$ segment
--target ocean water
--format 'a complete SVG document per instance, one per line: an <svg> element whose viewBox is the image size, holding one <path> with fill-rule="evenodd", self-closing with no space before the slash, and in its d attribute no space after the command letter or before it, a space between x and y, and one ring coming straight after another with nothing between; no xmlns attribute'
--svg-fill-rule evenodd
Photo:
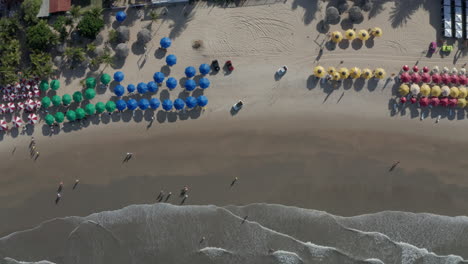
<svg viewBox="0 0 468 264"><path fill-rule="evenodd" d="M26 263L55 264L132 263L250 263L283 264L316 263L404 263L428 263L467 263L468 249L468 217L450 217L427 214L415 214L403 212L383 212L353 217L341 217L319 211L279 205L255 204L244 206L182 206L160 203L148 205L133 205L118 210L101 212L84 217L68 217L49 220L34 228L13 233L0 239L0 264Z"/></svg>

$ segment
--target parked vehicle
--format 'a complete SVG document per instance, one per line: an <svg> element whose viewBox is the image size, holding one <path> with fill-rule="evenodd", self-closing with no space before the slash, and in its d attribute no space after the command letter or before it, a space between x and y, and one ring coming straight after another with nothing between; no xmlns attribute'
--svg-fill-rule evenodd
<svg viewBox="0 0 468 264"><path fill-rule="evenodd" d="M437 43L435 42L431 42L429 46L429 51L430 53L434 53L436 51L437 47Z"/></svg>
<svg viewBox="0 0 468 264"><path fill-rule="evenodd" d="M237 103L232 106L232 109L237 112L238 111L243 107L243 103L240 99Z"/></svg>
<svg viewBox="0 0 468 264"><path fill-rule="evenodd" d="M279 76L283 76L285 73L286 75L286 73L288 69L286 65L285 65L281 67L277 70L276 74L277 73Z"/></svg>

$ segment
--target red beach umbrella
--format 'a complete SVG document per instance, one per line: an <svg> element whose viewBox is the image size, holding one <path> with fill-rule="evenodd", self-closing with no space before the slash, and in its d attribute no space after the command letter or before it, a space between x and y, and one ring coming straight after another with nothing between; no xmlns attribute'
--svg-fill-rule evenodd
<svg viewBox="0 0 468 264"><path fill-rule="evenodd" d="M427 107L429 104L429 99L426 97L422 97L419 101L421 107Z"/></svg>
<svg viewBox="0 0 468 264"><path fill-rule="evenodd" d="M431 79L431 76L427 73L423 73L421 76L422 82L426 83L430 83Z"/></svg>
<svg viewBox="0 0 468 264"><path fill-rule="evenodd" d="M28 115L28 123L31 124L36 124L38 122L38 118L36 114L32 113Z"/></svg>
<svg viewBox="0 0 468 264"><path fill-rule="evenodd" d="M404 72L405 71L406 72L410 70L408 69L410 69L408 65L404 65L402 68Z"/></svg>
<svg viewBox="0 0 468 264"><path fill-rule="evenodd" d="M431 101L430 103L434 106L438 106L440 103L440 102L439 98L435 97L433 97L432 96Z"/></svg>
<svg viewBox="0 0 468 264"><path fill-rule="evenodd" d="M416 72L420 71L419 70L418 66L416 65L413 66L413 71Z"/></svg>
<svg viewBox="0 0 468 264"><path fill-rule="evenodd" d="M8 109L6 105L4 104L0 104L0 113L6 113Z"/></svg>
<svg viewBox="0 0 468 264"><path fill-rule="evenodd" d="M13 113L16 109L16 107L14 103L11 102L7 104L7 106L9 110L10 113Z"/></svg>
<svg viewBox="0 0 468 264"><path fill-rule="evenodd" d="M449 102L449 101L447 97L443 97L445 98L440 99L440 105L445 107L448 106Z"/></svg>
<svg viewBox="0 0 468 264"><path fill-rule="evenodd" d="M464 75L460 75L459 78L459 83L462 85L464 85L468 84L468 80L466 76Z"/></svg>
<svg viewBox="0 0 468 264"><path fill-rule="evenodd" d="M432 82L437 84L441 82L441 76L438 74L433 74L432 77Z"/></svg>
<svg viewBox="0 0 468 264"><path fill-rule="evenodd" d="M15 127L19 127L23 125L24 123L22 119L18 116L16 116L13 121L13 125L14 123Z"/></svg>
<svg viewBox="0 0 468 264"><path fill-rule="evenodd" d="M25 107L24 103L22 102L18 102L17 104L18 110L23 110Z"/></svg>
<svg viewBox="0 0 468 264"><path fill-rule="evenodd" d="M7 122L3 119L1 120L0 121L0 130L4 131L8 130Z"/></svg>
<svg viewBox="0 0 468 264"><path fill-rule="evenodd" d="M35 109L39 109L42 105L42 102L38 100L36 100L34 101L35 105Z"/></svg>
<svg viewBox="0 0 468 264"><path fill-rule="evenodd" d="M410 102L413 104L417 102L417 99L415 97L411 97Z"/></svg>
<svg viewBox="0 0 468 264"><path fill-rule="evenodd" d="M36 104L32 99L28 99L26 102L26 110L29 111L33 111L35 108Z"/></svg>
<svg viewBox="0 0 468 264"><path fill-rule="evenodd" d="M411 80L413 83L417 83L421 82L421 76L417 73L413 73L411 76Z"/></svg>
<svg viewBox="0 0 468 264"><path fill-rule="evenodd" d="M441 80L444 84L448 84L450 81L450 77L449 75L445 73L446 74L442 74L441 76Z"/></svg>
<svg viewBox="0 0 468 264"><path fill-rule="evenodd" d="M423 66L423 71L424 73L428 73L430 71L428 67L426 65L424 68Z"/></svg>
<svg viewBox="0 0 468 264"><path fill-rule="evenodd" d="M407 83L411 80L411 76L406 72L405 72L401 74L400 77L401 82L406 83Z"/></svg>
<svg viewBox="0 0 468 264"><path fill-rule="evenodd" d="M451 83L456 84L458 84L459 80L459 77L456 75L452 75L450 78Z"/></svg>
<svg viewBox="0 0 468 264"><path fill-rule="evenodd" d="M401 103L403 104L407 102L407 98L405 97L401 97L400 100Z"/></svg>
<svg viewBox="0 0 468 264"><path fill-rule="evenodd" d="M458 100L459 99L453 98L451 99L449 99L449 103L447 104L451 107L453 107L457 106Z"/></svg>

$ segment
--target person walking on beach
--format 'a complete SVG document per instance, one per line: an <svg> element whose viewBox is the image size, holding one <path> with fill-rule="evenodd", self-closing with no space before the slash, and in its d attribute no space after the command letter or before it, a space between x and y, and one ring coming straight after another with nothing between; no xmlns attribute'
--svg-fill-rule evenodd
<svg viewBox="0 0 468 264"><path fill-rule="evenodd" d="M230 186L232 187L237 181L238 179L238 177L235 177L233 181L232 181Z"/></svg>
<svg viewBox="0 0 468 264"><path fill-rule="evenodd" d="M55 199L55 204L59 204L57 203L59 202L61 198L61 194L59 193L57 193L56 200Z"/></svg>
<svg viewBox="0 0 468 264"><path fill-rule="evenodd" d="M79 182L79 179L76 179L72 189L74 190L77 186Z"/></svg>
<svg viewBox="0 0 468 264"><path fill-rule="evenodd" d="M181 202L181 205L185 203L185 202L188 197L188 196L189 195L185 194Z"/></svg>
<svg viewBox="0 0 468 264"><path fill-rule="evenodd" d="M157 199L160 203L162 199L163 199L164 195L164 190L161 190L158 196L157 195Z"/></svg>
<svg viewBox="0 0 468 264"><path fill-rule="evenodd" d="M189 190L190 189L186 186L184 186L185 187L181 190L180 194L180 197L187 195L186 194Z"/></svg>
<svg viewBox="0 0 468 264"><path fill-rule="evenodd" d="M171 196L172 195L172 191L171 193L170 191L166 197L165 202L167 202Z"/></svg>
<svg viewBox="0 0 468 264"><path fill-rule="evenodd" d="M61 193L61 192L63 188L63 182L60 182L57 192L57 193Z"/></svg>
<svg viewBox="0 0 468 264"><path fill-rule="evenodd" d="M389 170L390 172L394 170L400 162L401 161L398 161L394 163Z"/></svg>

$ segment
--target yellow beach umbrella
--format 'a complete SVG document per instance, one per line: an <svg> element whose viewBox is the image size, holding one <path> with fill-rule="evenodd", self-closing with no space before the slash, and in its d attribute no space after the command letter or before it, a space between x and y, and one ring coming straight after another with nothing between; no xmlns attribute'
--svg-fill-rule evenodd
<svg viewBox="0 0 468 264"><path fill-rule="evenodd" d="M373 74L371 70L367 68L366 68L362 70L361 78L362 76L365 79L369 79L373 77Z"/></svg>
<svg viewBox="0 0 468 264"><path fill-rule="evenodd" d="M424 84L422 86L421 84L420 90L420 94L425 97L428 97L431 91L430 87L428 86L430 85Z"/></svg>
<svg viewBox="0 0 468 264"><path fill-rule="evenodd" d="M332 75L332 79L336 81L339 80L340 80L341 75L337 72L336 72Z"/></svg>
<svg viewBox="0 0 468 264"><path fill-rule="evenodd" d="M340 68L339 72L340 74L341 79L345 79L349 77L349 72L347 68Z"/></svg>
<svg viewBox="0 0 468 264"><path fill-rule="evenodd" d="M463 108L467 106L467 102L465 98L460 98L462 99L458 99L457 105L458 107Z"/></svg>
<svg viewBox="0 0 468 264"><path fill-rule="evenodd" d="M450 92L449 96L453 98L457 98L458 97L460 92L458 88L456 87L452 87L450 88Z"/></svg>
<svg viewBox="0 0 468 264"><path fill-rule="evenodd" d="M442 92L440 86L435 85L435 87L434 85L431 89L431 96L438 97L440 96Z"/></svg>
<svg viewBox="0 0 468 264"><path fill-rule="evenodd" d="M468 96L468 92L467 88L462 86L463 87L459 87L459 98L466 98Z"/></svg>
<svg viewBox="0 0 468 264"><path fill-rule="evenodd" d="M342 32L336 31L332 33L332 41L336 43L339 43L343 38L342 34L340 33Z"/></svg>
<svg viewBox="0 0 468 264"><path fill-rule="evenodd" d="M358 38L362 40L363 41L364 41L368 40L370 36L369 35L368 31L366 30L360 30L358 33Z"/></svg>
<svg viewBox="0 0 468 264"><path fill-rule="evenodd" d="M447 86L442 86L441 89L441 95L444 96L449 96L449 95L451 91L449 87Z"/></svg>
<svg viewBox="0 0 468 264"><path fill-rule="evenodd" d="M331 75L333 75L336 71L337 70L333 67L329 67L328 69L328 73Z"/></svg>
<svg viewBox="0 0 468 264"><path fill-rule="evenodd" d="M410 91L408 85L404 84L403 84L399 87L398 91L401 96L405 96L410 93L408 92Z"/></svg>
<svg viewBox="0 0 468 264"><path fill-rule="evenodd" d="M378 68L376 69L374 74L376 78L381 79L385 78L386 72L385 74L385 70L381 68Z"/></svg>
<svg viewBox="0 0 468 264"><path fill-rule="evenodd" d="M374 29L373 27L372 34L374 37L381 37L383 34L382 30L378 27L375 27Z"/></svg>
<svg viewBox="0 0 468 264"><path fill-rule="evenodd" d="M359 68L355 67L354 67L350 69L350 76L354 79L359 78L361 75L361 70Z"/></svg>
<svg viewBox="0 0 468 264"><path fill-rule="evenodd" d="M345 35L346 39L350 40L354 40L356 37L356 32L352 29L348 29L345 33Z"/></svg>
<svg viewBox="0 0 468 264"><path fill-rule="evenodd" d="M316 66L314 69L314 75L319 78L323 78L324 77L326 73L325 69L321 66Z"/></svg>

